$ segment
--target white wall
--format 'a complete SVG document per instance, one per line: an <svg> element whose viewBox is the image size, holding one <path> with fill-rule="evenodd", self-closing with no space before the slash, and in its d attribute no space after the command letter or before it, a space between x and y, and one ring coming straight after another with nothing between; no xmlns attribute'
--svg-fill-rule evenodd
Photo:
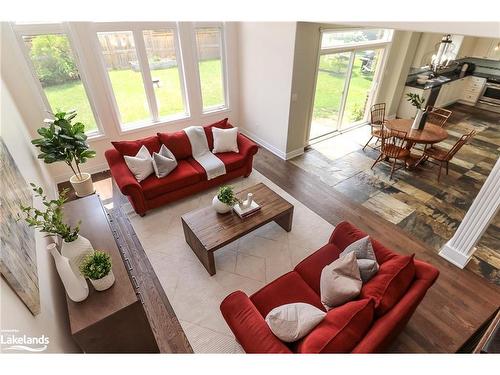
<svg viewBox="0 0 500 375"><path fill-rule="evenodd" d="M239 99L237 49L236 25L232 23L226 23L226 48L229 89L229 110L217 113L203 115L197 105L202 102L193 86L196 66L192 56L194 48L189 38L183 39L184 45L183 53L189 95L193 98L191 110L191 118L160 126L153 126L126 133L120 134L119 125L112 111L112 107L105 92L106 82L102 71L99 53L96 53L95 36L93 24L86 22L74 22L69 23L79 57L88 69L86 69L87 80L93 90L95 103L105 131L105 137L98 140L89 140L90 147L97 152L97 156L89 160L81 170L92 173L108 169L104 154L106 150L112 147L110 141L121 140L133 140L156 134L158 132L167 132L179 130L191 125L201 125L211 123L228 116L233 124L238 125L238 109ZM37 137L36 129L41 126L46 115L44 105L16 38L9 24L3 22L1 32L1 50L9 52L1 54L1 74L14 99L28 127L28 132L31 138ZM68 180L72 173L70 169L63 163L55 163L48 166L49 173L58 182ZM184 23L180 27L186 27Z"/></svg>
<svg viewBox="0 0 500 375"><path fill-rule="evenodd" d="M238 24L238 34L240 101L239 109L240 117L239 125L245 133L265 147L283 158L286 156L287 137L289 122L289 118L296 26L296 22L244 22Z"/></svg>
<svg viewBox="0 0 500 375"><path fill-rule="evenodd" d="M46 240L37 232L36 237L36 247L41 307L41 313L34 317L28 309L3 278L0 279L0 329L17 329L21 335L38 336L44 334L49 337L48 352L79 352L69 333L69 324L67 317L65 295L50 254L45 250ZM41 186L53 197L56 189L44 165L38 161L29 140L25 124L10 94L2 79L0 89L1 102L0 107L0 134L27 183L33 182Z"/></svg>

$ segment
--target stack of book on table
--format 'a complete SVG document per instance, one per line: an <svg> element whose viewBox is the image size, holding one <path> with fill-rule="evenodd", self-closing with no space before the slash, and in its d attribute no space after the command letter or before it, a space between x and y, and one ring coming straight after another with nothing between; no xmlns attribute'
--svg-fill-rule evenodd
<svg viewBox="0 0 500 375"><path fill-rule="evenodd" d="M240 218L244 218L249 216L257 212L261 207L254 201L252 201L250 206L242 209L239 204L236 204L233 208L233 209Z"/></svg>

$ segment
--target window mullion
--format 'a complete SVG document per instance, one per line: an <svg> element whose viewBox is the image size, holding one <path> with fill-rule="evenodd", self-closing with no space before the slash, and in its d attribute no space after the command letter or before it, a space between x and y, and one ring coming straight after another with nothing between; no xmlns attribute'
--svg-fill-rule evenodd
<svg viewBox="0 0 500 375"><path fill-rule="evenodd" d="M137 56L142 76L144 86L149 107L151 115L154 121L158 121L159 117L158 106L154 90L151 73L143 36L141 30L134 30L133 32L136 49Z"/></svg>

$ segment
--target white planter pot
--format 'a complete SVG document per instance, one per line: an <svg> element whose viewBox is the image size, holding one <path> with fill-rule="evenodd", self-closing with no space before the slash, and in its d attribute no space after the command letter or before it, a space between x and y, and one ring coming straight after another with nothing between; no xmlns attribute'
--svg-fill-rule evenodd
<svg viewBox="0 0 500 375"><path fill-rule="evenodd" d="M103 291L108 289L114 284L115 280L115 278L112 270L110 270L109 274L100 279L94 280L90 279L91 282L96 291Z"/></svg>
<svg viewBox="0 0 500 375"><path fill-rule="evenodd" d="M95 191L90 173L81 173L82 178L80 179L78 175L74 175L70 178L70 182L74 189L77 196L82 197L93 194Z"/></svg>
<svg viewBox="0 0 500 375"><path fill-rule="evenodd" d="M232 207L227 205L219 200L217 196L218 195L214 196L212 203L212 206L215 210L217 212L220 214L222 214L230 212L232 209Z"/></svg>
<svg viewBox="0 0 500 375"><path fill-rule="evenodd" d="M411 127L411 129L417 130L419 128L420 122L422 118L422 116L424 112L422 109L417 109L416 115L413 123Z"/></svg>
<svg viewBox="0 0 500 375"><path fill-rule="evenodd" d="M61 255L69 259L70 266L76 274L80 274L80 266L82 262L87 255L92 254L94 250L89 240L82 236L78 235L77 239L71 242L62 241L61 250Z"/></svg>
<svg viewBox="0 0 500 375"><path fill-rule="evenodd" d="M47 246L47 248L53 257L57 271L67 294L70 299L75 302L79 302L84 300L88 297L89 291L88 285L85 279L80 272L76 273L73 270L70 264L69 259L63 256L59 253L55 244L51 244Z"/></svg>

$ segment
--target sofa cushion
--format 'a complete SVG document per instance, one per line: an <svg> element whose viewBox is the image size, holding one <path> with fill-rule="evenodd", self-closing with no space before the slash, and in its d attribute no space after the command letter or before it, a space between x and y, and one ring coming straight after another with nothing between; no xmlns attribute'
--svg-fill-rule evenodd
<svg viewBox="0 0 500 375"><path fill-rule="evenodd" d="M185 159L192 156L192 150L190 142L188 136L183 130L171 133L157 133L160 142L163 144L173 153L177 160Z"/></svg>
<svg viewBox="0 0 500 375"><path fill-rule="evenodd" d="M231 152L228 152L224 153L218 153L216 156L224 163L226 170L226 172L232 171L240 168L244 166L248 160L243 154Z"/></svg>
<svg viewBox="0 0 500 375"><path fill-rule="evenodd" d="M384 315L389 310L399 301L406 292L411 284L415 276L415 267L413 259L415 255L409 256L396 255L392 258L381 265L377 273L370 281L363 285L359 298L373 298L375 301L375 313L377 317Z"/></svg>
<svg viewBox="0 0 500 375"><path fill-rule="evenodd" d="M275 280L261 289L250 297L251 300L263 317L266 317L269 312L276 307L287 304L301 302L310 304L324 311L325 309L321 303L320 298L304 281L297 272L292 271Z"/></svg>
<svg viewBox="0 0 500 375"><path fill-rule="evenodd" d="M370 299L362 299L364 300L353 301L333 309L329 311L321 323L306 336L298 342L297 348L297 352L302 353L349 353L364 336L372 324L374 312L374 302Z"/></svg>
<svg viewBox="0 0 500 375"><path fill-rule="evenodd" d="M201 181L201 177L193 167L185 160L178 160L178 166L171 173L161 179L157 178L154 174L139 183L142 187L144 195L146 199L152 199L161 195L174 191Z"/></svg>
<svg viewBox="0 0 500 375"><path fill-rule="evenodd" d="M213 132L212 128L229 129L233 127L228 123L228 118L219 121L208 125L204 125L204 129L207 139L208 146L211 151L212 151L214 142L213 141Z"/></svg>
<svg viewBox="0 0 500 375"><path fill-rule="evenodd" d="M295 267L295 271L299 273L305 282L319 295L320 293L320 276L323 268L337 259L341 251L333 244L327 244L303 260Z"/></svg>
<svg viewBox="0 0 500 375"><path fill-rule="evenodd" d="M124 156L135 156L143 145L148 149L150 155L155 152L159 152L161 145L158 136L152 136L145 138L141 139L132 141L115 141L111 142L117 151Z"/></svg>
<svg viewBox="0 0 500 375"><path fill-rule="evenodd" d="M155 173L158 178L162 178L166 176L177 167L177 160L173 154L166 146L162 144L161 148L159 153L153 153L152 157L153 161L153 166Z"/></svg>

